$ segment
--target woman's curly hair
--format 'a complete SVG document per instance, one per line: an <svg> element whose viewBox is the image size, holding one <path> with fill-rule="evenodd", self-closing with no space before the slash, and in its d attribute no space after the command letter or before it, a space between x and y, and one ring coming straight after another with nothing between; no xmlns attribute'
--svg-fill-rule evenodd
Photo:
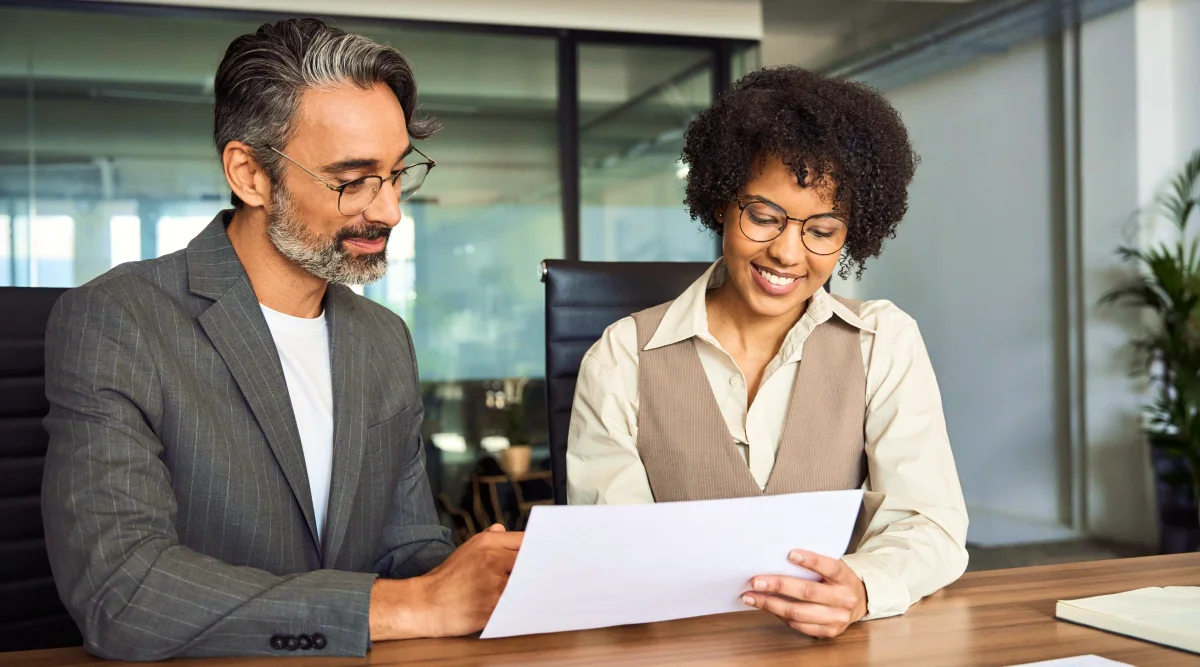
<svg viewBox="0 0 1200 667"><path fill-rule="evenodd" d="M793 169L802 187L822 187L832 182L835 210L846 216L850 226L839 275L861 277L866 259L880 255L884 239L894 237L895 229L907 210L907 190L918 162L899 114L880 93L862 84L846 80L829 78L800 68L789 66L763 69L745 76L688 126L682 160L689 167L685 201L692 217L720 235L724 229L716 217L754 177L763 157L776 156Z"/></svg>

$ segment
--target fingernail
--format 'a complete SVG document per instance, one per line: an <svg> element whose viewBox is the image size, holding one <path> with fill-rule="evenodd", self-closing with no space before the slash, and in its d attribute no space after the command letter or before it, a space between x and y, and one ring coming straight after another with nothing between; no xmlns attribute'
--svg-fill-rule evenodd
<svg viewBox="0 0 1200 667"><path fill-rule="evenodd" d="M796 563L802 563L804 559L804 554L799 551L792 551L789 555L790 560Z"/></svg>
<svg viewBox="0 0 1200 667"><path fill-rule="evenodd" d="M753 588L757 591L764 591L766 587L765 581L760 580L753 580Z"/></svg>
<svg viewBox="0 0 1200 667"><path fill-rule="evenodd" d="M754 600L752 597L748 595L744 595L742 599L743 605L744 603L746 606L755 607Z"/></svg>

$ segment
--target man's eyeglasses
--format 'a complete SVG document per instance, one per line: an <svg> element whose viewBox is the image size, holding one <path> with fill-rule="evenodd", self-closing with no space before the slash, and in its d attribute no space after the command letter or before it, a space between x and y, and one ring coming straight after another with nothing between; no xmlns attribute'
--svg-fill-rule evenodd
<svg viewBox="0 0 1200 667"><path fill-rule="evenodd" d="M371 205L382 188L384 177L373 175L361 177L340 185L333 185L306 167L274 147L270 149L314 177L329 189L338 193L338 212L346 216L353 216L363 212ZM407 200L419 190L429 172L437 163L414 146L413 150L426 161L408 165L388 178L399 196L400 203Z"/></svg>
<svg viewBox="0 0 1200 667"><path fill-rule="evenodd" d="M788 217L785 211L774 205L756 199L745 203L738 197L735 199L740 210L739 225L741 232L750 240L762 243L771 242L781 235L791 220L801 224L801 240L806 249L817 255L831 255L837 253L845 244L848 232L848 226L846 222L830 213L818 214L805 219Z"/></svg>

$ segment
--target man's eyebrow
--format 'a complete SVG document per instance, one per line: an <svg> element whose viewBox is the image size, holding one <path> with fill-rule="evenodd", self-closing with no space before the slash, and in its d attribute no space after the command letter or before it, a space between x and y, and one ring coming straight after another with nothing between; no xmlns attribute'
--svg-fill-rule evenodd
<svg viewBox="0 0 1200 667"><path fill-rule="evenodd" d="M378 171L381 164L378 160L371 158L347 158L326 165L320 169L327 174L334 175L355 171L367 171L374 173ZM410 143L393 165L394 168L404 161L414 150L414 146Z"/></svg>
<svg viewBox="0 0 1200 667"><path fill-rule="evenodd" d="M329 175L340 174L351 171L374 171L378 170L379 164L378 160L367 158L350 158L334 162L324 166L321 170Z"/></svg>

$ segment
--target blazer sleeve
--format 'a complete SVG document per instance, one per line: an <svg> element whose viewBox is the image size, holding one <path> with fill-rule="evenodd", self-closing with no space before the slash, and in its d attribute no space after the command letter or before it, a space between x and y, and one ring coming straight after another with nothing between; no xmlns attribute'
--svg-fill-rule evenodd
<svg viewBox="0 0 1200 667"><path fill-rule="evenodd" d="M46 543L59 595L81 630L87 651L104 658L145 661L181 657L244 655L281 655L271 644L273 635L323 634L327 641L325 655L363 656L369 647L368 603L376 574L323 570L281 577L262 570L230 565L180 545L175 526L177 508L169 472L162 460L163 447L146 420L161 410L161 391L156 366L132 316L107 293L103 283L70 291L59 300L48 322L46 354L46 389L51 408L45 423L49 436L42 495Z"/></svg>
<svg viewBox="0 0 1200 667"><path fill-rule="evenodd" d="M444 562L455 549L449 531L439 521L427 473L424 443L421 437L421 428L424 414L423 407L418 400L413 415L406 419L409 427L403 433L404 442L393 443L409 453L392 496L385 527L383 553L373 569L385 578L400 579L424 575ZM419 387L416 357L411 335L403 321L396 317L400 325L400 332L408 349L413 387Z"/></svg>

